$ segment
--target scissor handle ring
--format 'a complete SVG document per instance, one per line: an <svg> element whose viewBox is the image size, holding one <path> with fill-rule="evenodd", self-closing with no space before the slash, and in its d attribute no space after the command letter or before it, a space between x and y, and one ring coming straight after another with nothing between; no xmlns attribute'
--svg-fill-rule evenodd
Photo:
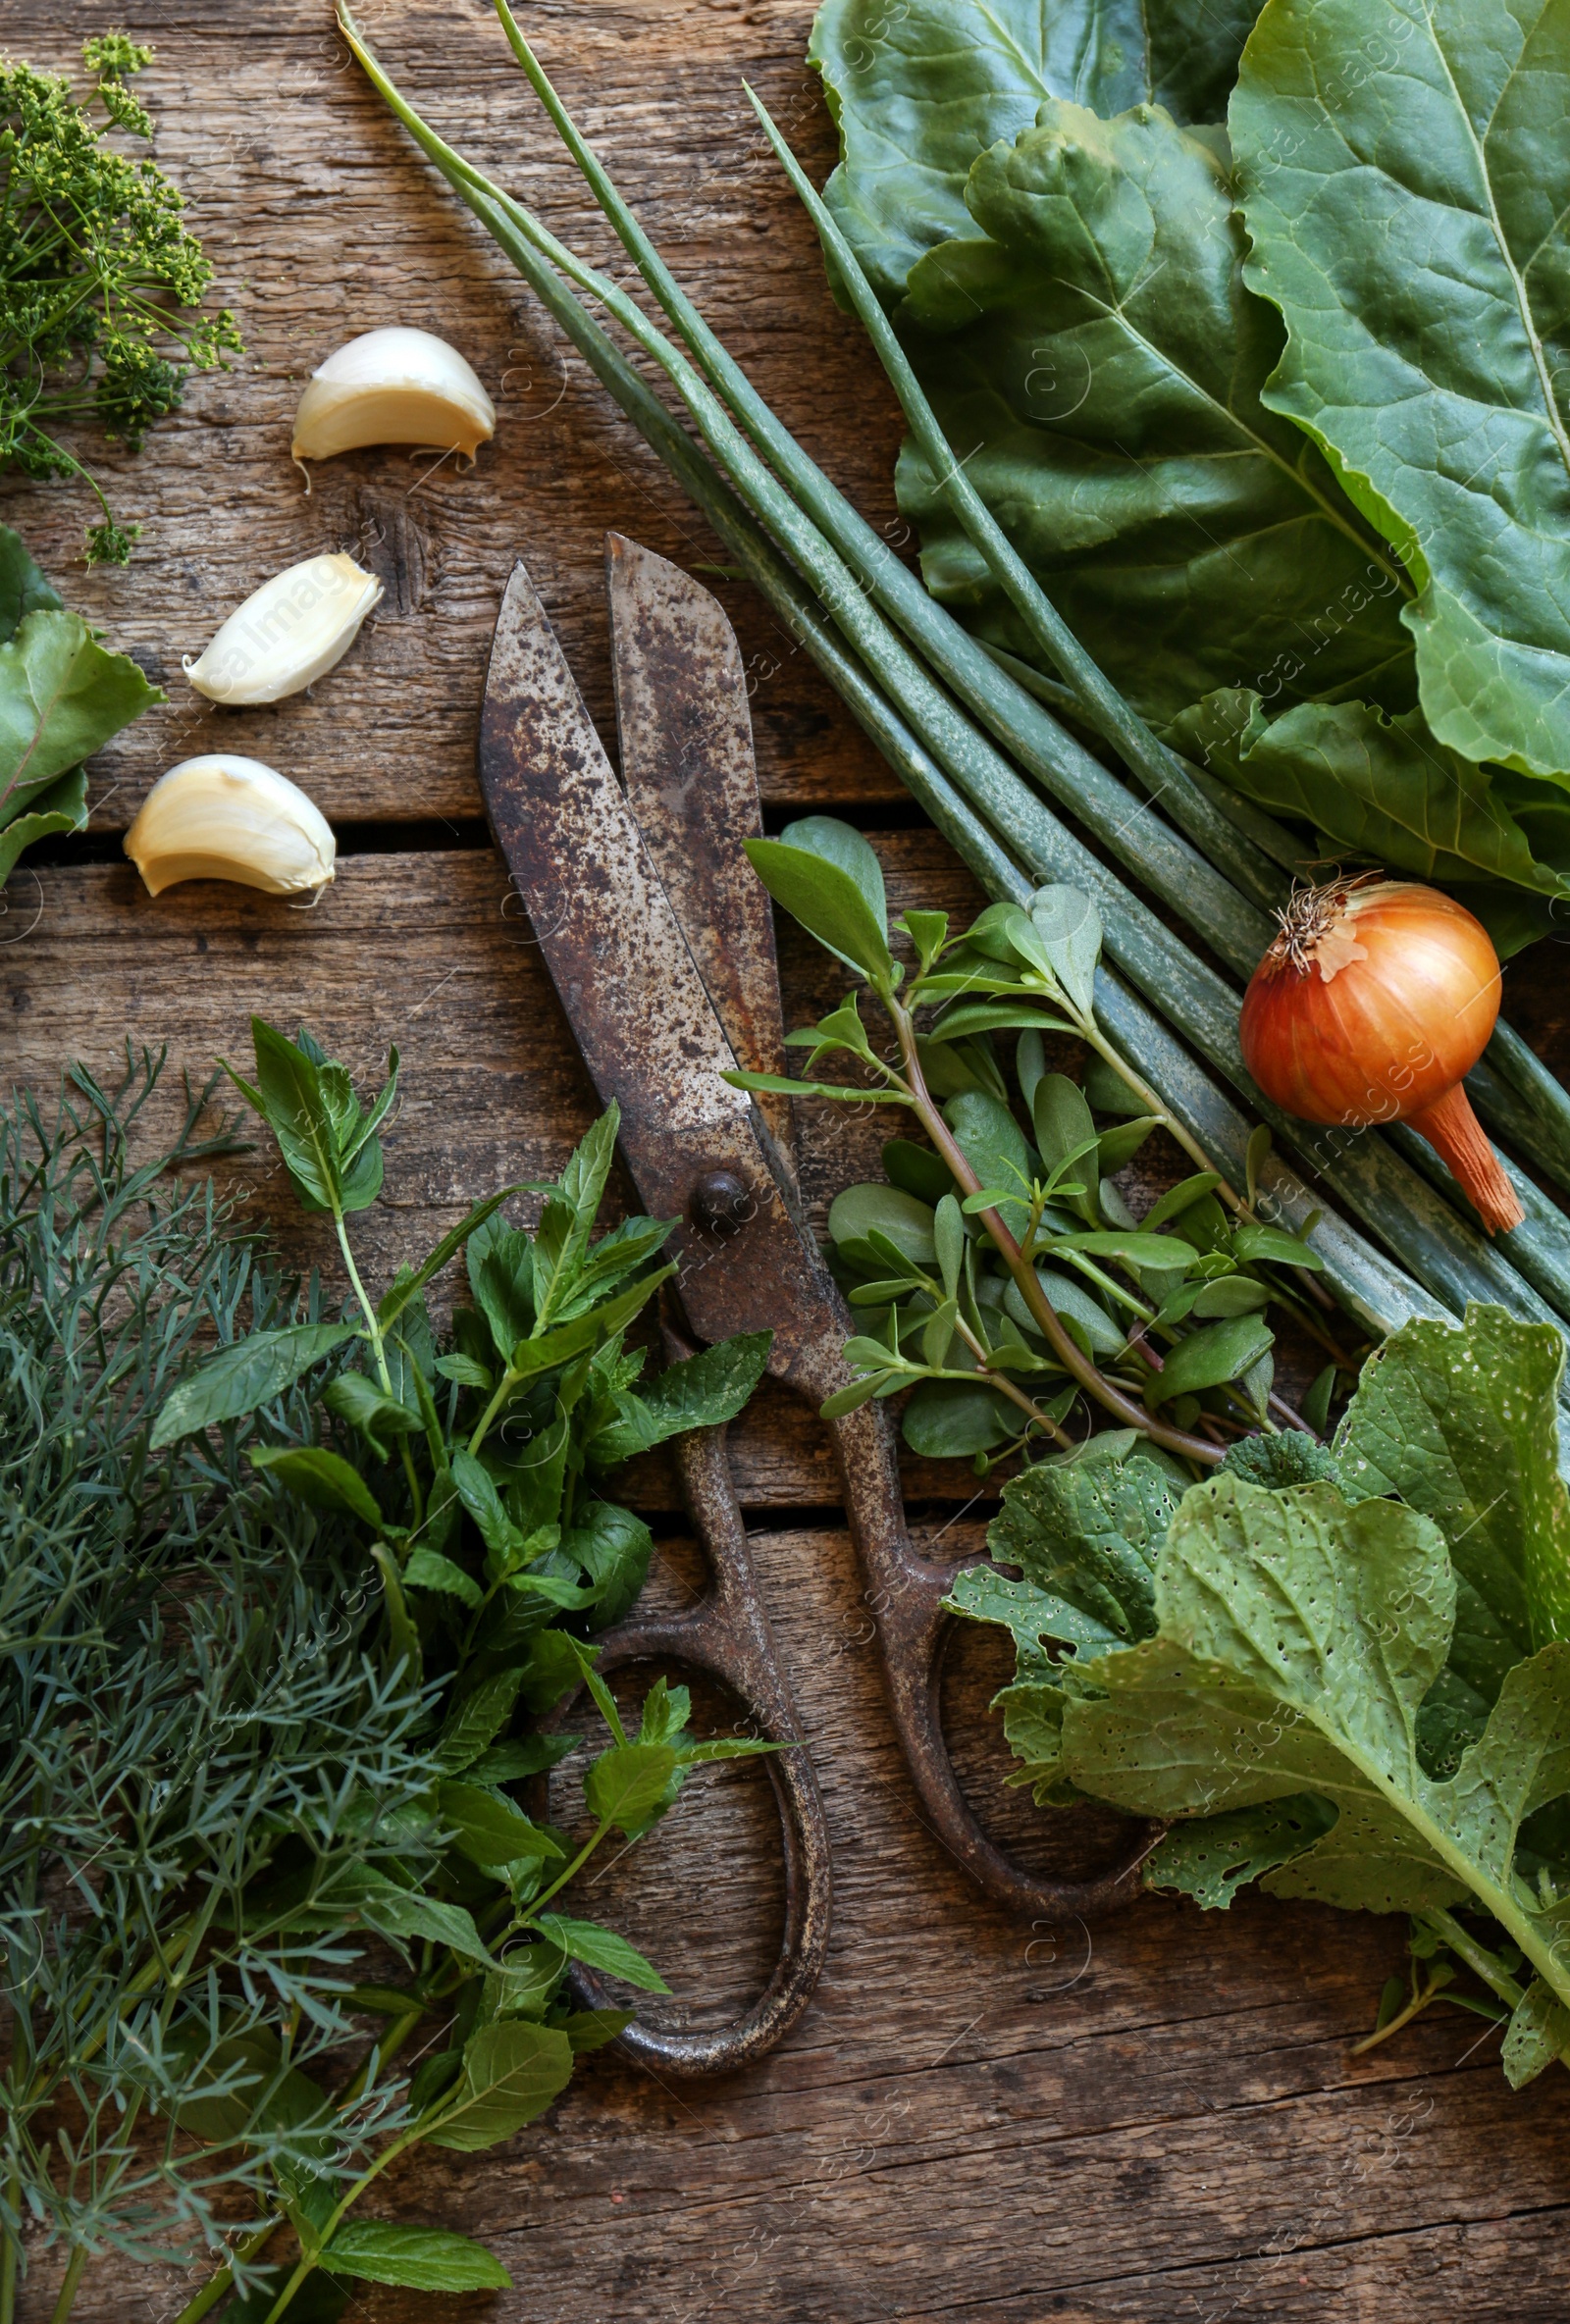
<svg viewBox="0 0 1570 2324"><path fill-rule="evenodd" d="M1124 1906L1139 1892L1143 1865L1165 1828L1140 1822L1125 1853L1109 1871L1085 1882L1052 1882L1016 1865L985 1833L958 1779L941 1726L941 1640L951 1618L941 1604L967 1561L936 1565L917 1557L906 1529L892 1435L884 1406L869 1402L828 1423L843 1480L847 1519L864 1577L866 1602L876 1624L890 1715L931 1832L988 1894L1014 1911L1032 1917L1090 1920Z"/></svg>
<svg viewBox="0 0 1570 2324"><path fill-rule="evenodd" d="M764 1758L780 1816L784 1873L784 1922L778 1958L762 1994L735 2024L711 2032L686 2033L632 2021L618 2040L640 2061L682 2077L737 2071L767 2053L798 2022L811 2001L825 1957L832 1913L831 1857L822 1801L768 1625L725 1454L723 1428L696 1431L675 1441L676 1463L688 1505L709 1557L714 1585L696 1611L668 1618L634 1616L603 1634L597 1668L605 1673L641 1661L671 1659L711 1677L732 1691L763 1738L798 1746ZM568 1976L574 1998L584 2008L612 2007L614 2000L594 1971L574 1962Z"/></svg>

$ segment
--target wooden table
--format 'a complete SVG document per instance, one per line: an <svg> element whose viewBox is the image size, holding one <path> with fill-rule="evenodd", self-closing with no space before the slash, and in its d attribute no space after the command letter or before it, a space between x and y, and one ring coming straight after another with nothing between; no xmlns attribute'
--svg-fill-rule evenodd
<svg viewBox="0 0 1570 2324"><path fill-rule="evenodd" d="M381 1209L365 1222L373 1265L412 1247L501 1179L553 1172L592 1114L592 1095L480 817L473 750L485 652L510 559L525 556L599 721L610 732L600 543L611 525L689 564L716 556L704 526L361 81L319 0L144 4L130 23L159 53L139 86L248 343L235 372L202 381L137 459L108 458L118 511L146 525L129 572L74 570L86 494L7 484L4 509L49 571L170 693L96 768L91 835L12 880L0 955L6 1069L46 1082L71 1055L108 1070L127 1032L200 1075L218 1051L243 1058L249 1010L312 1027L366 1075L395 1040L407 1077ZM822 1780L835 1845L837 1927L815 2007L762 2069L719 2085L666 2086L611 2051L591 2059L549 2119L493 2155L420 2157L383 2185L385 2206L484 2236L517 2280L495 2304L507 2323L1032 2324L1119 2319L1561 2319L1570 2309L1570 2109L1558 2075L1512 2098L1477 2020L1441 2010L1362 2062L1348 2056L1403 1945L1398 1924L1245 1900L1226 1918L1153 1898L1093 1931L1021 1927L980 1901L920 1825L887 1723L826 1452L815 1426L767 1391L735 1433L737 1468L775 1622ZM820 180L833 138L804 56L805 0L594 0L530 15L546 62L712 318L787 420L878 523L889 522L897 420L851 325L829 303L812 237L760 148L740 85L755 80ZM697 2023L754 1991L774 1946L780 1901L767 1787L755 1769L718 1771L595 1895L592 1906L655 1954ZM184 886L152 903L119 855L119 837L153 777L181 756L220 748L263 757L304 785L340 831L340 878L311 911L224 886ZM499 404L497 437L469 475L377 450L319 467L308 498L288 456L288 424L304 377L343 337L394 321L439 330L470 355ZM885 857L896 902L966 904L968 882L758 602L722 584L751 667L760 777L771 817L828 802L865 825ZM609 244L533 107L485 0L380 0L371 36L429 116L596 256ZM184 687L179 663L263 577L334 545L376 568L387 597L356 650L310 697L241 713L213 709ZM958 1757L993 1827L1040 1863L1090 1865L1111 1833L1045 1820L1000 1783L1009 1767L983 1704L1004 1671L987 1633L958 1639L947 1689ZM119 7L12 0L5 37L37 66L70 67L80 36L124 22ZM906 1481L915 1527L949 1551L981 1541L963 1477L912 1463ZM870 1161L867 1134L822 1115L806 1123L808 1184L819 1204ZM662 1534L652 1592L678 1597L694 1578L668 1472L650 1464L636 1489ZM174 2285L103 2266L78 2311L90 2320L171 2314ZM1513 978L1516 1014L1567 1062L1551 947ZM235 1178L299 1260L329 1258L286 1209L260 1153ZM786 938L787 1009L796 1018L830 995L817 960ZM461 2310L368 2291L375 2318ZM30 2279L27 2313L48 2313L48 2264Z"/></svg>

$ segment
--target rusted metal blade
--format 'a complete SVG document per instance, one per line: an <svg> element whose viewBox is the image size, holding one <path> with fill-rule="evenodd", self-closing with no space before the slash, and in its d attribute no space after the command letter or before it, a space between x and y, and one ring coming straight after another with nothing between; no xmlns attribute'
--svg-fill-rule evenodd
<svg viewBox="0 0 1570 2324"><path fill-rule="evenodd" d="M650 1214L683 1221L673 1242L683 1305L694 1332L705 1342L762 1328L775 1332L770 1369L805 1384L843 1336L833 1284L766 1157L749 1100L720 1077L735 1061L678 920L522 563L515 566L498 616L482 716L479 770L490 819L601 1099L621 1105L621 1147Z"/></svg>
<svg viewBox="0 0 1570 2324"><path fill-rule="evenodd" d="M677 566L612 531L605 540L606 580L622 775L630 802L710 999L738 1060L751 1071L778 1074L786 1070L781 1004L769 899L747 860L742 842L762 832L745 671L729 618L712 594ZM795 1163L789 1100L765 1095L758 1101L777 1141Z"/></svg>

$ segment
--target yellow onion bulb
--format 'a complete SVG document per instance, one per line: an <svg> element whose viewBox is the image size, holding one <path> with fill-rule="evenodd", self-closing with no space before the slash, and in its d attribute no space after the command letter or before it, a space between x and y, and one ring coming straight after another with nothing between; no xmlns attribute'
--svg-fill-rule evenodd
<svg viewBox="0 0 1570 2324"><path fill-rule="evenodd" d="M1519 1226L1525 1214L1460 1085L1492 1034L1500 1004L1500 964L1482 923L1453 900L1424 885L1370 875L1298 893L1281 916L1282 930L1257 968L1244 1000L1239 1032L1245 1063L1267 1099L1302 1119L1356 1129L1404 1120L1439 1152L1491 1233Z"/></svg>

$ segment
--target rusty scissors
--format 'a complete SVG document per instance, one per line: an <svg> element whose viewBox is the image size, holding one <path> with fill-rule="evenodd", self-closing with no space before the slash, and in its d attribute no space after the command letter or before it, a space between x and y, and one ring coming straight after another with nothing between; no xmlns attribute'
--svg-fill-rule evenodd
<svg viewBox="0 0 1570 2324"><path fill-rule="evenodd" d="M618 782L524 565L515 564L500 606L486 687L478 761L489 819L602 1102L621 1106L620 1146L646 1211L681 1221L672 1242L680 1313L694 1342L770 1329L770 1371L816 1407L851 1378L840 1350L854 1327L801 1209L788 1102L750 1099L723 1080L726 1070L784 1071L783 1026L770 906L742 848L761 827L745 671L730 622L712 594L672 564L614 533L606 539L606 581L623 782ZM1145 1845L1102 1878L1081 1884L1041 1880L1012 1863L983 1832L958 1782L942 1732L939 1703L944 1598L960 1567L919 1559L908 1538L888 1410L875 1401L827 1422L881 1659L888 1702L924 1823L992 1897L1020 1912L1061 1918L1104 1912L1133 1892ZM797 1740L801 1731L763 1608L719 1429L677 1440L682 1487L713 1579L696 1610L668 1620L634 1616L602 1635L601 1669L670 1658L725 1683L770 1739ZM622 2039L637 2054L678 2072L724 2071L762 2053L796 2021L810 2000L827 1942L831 1865L822 1807L806 1749L767 1758L782 1820L787 1904L781 1955L764 1994L737 2024L712 2035L670 2033L634 2023ZM585 2001L602 2000L591 1973L574 1971Z"/></svg>

